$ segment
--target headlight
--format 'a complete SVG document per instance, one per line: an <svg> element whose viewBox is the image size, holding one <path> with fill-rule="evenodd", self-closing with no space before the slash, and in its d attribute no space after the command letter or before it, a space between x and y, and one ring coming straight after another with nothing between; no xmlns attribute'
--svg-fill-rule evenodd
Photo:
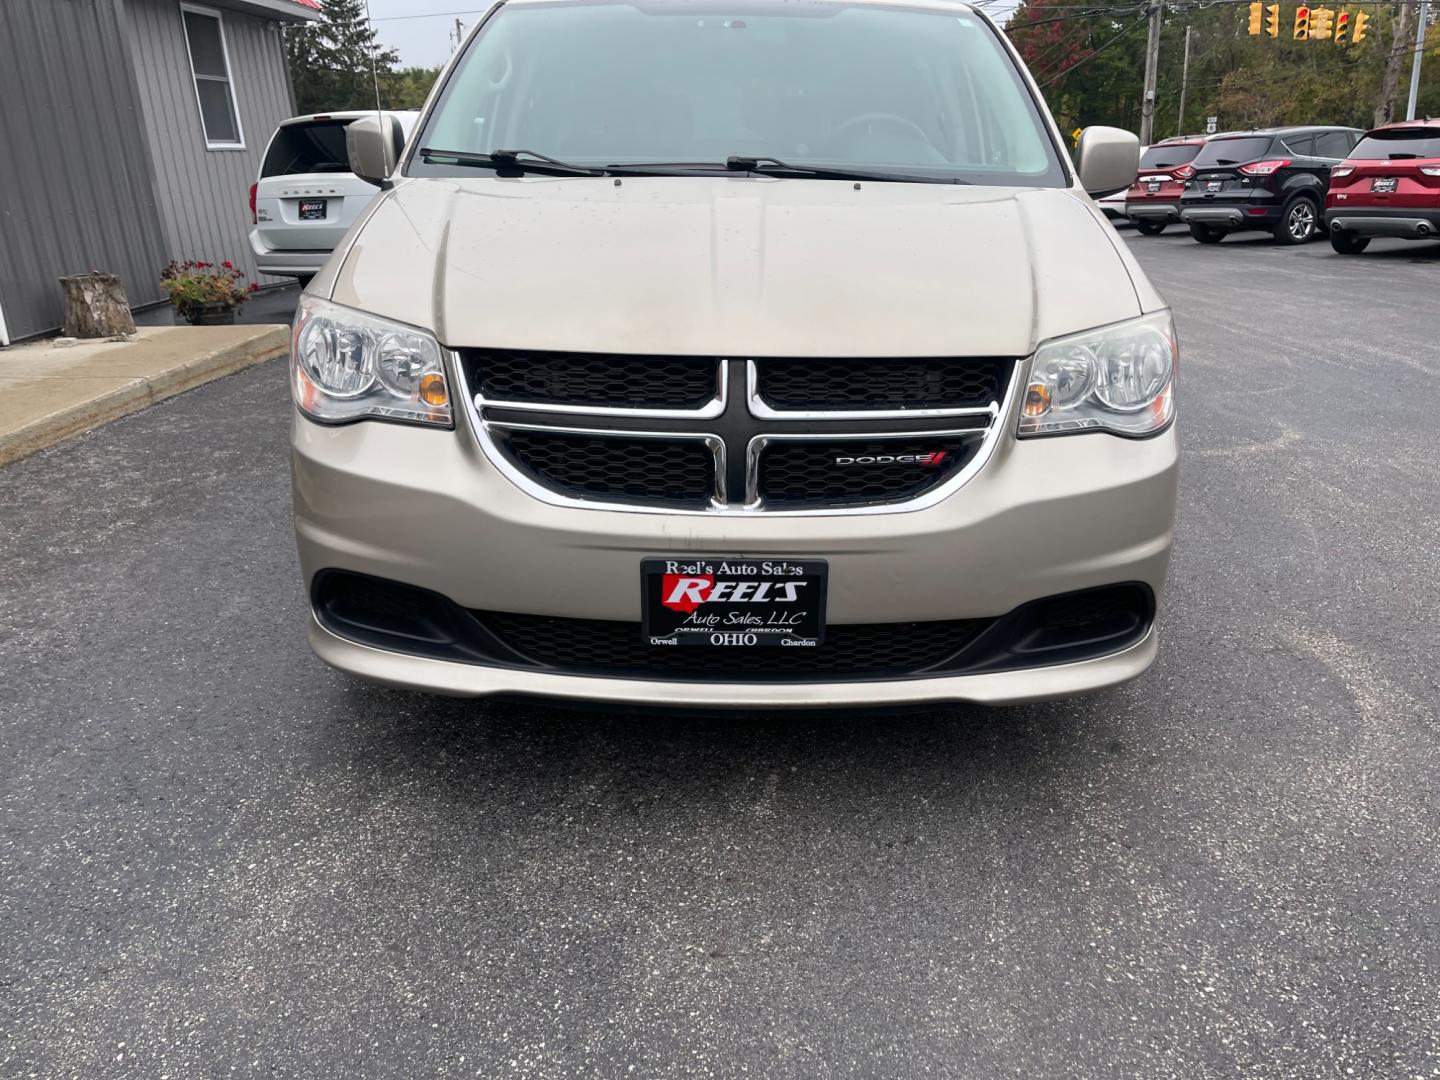
<svg viewBox="0 0 1440 1080"><path fill-rule="evenodd" d="M434 337L426 331L373 316L308 296L302 296L292 339L291 369L293 395L301 411L317 420L334 423L370 417L452 426L452 413L440 347Z"/></svg>
<svg viewBox="0 0 1440 1080"><path fill-rule="evenodd" d="M1132 436L1152 434L1168 425L1174 414L1173 381L1178 352L1171 314L1164 312L1044 343L1034 354L1017 432L1022 436L1104 430Z"/></svg>

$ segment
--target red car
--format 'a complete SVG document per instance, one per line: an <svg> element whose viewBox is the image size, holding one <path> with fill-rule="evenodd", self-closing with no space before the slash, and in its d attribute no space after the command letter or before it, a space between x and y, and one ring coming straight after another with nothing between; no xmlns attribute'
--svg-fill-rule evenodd
<svg viewBox="0 0 1440 1080"><path fill-rule="evenodd" d="M1204 136L1183 136L1157 142L1146 149L1141 159L1137 179L1126 195L1125 212L1143 235L1159 235L1169 224L1179 222L1179 202L1184 189L1184 181L1195 175L1191 163L1207 140Z"/></svg>
<svg viewBox="0 0 1440 1080"><path fill-rule="evenodd" d="M1391 123L1368 132L1346 160L1332 170L1326 199L1325 222L1333 248L1341 254L1357 254L1365 250L1372 237L1395 237L1416 240L1440 239L1440 119Z"/></svg>

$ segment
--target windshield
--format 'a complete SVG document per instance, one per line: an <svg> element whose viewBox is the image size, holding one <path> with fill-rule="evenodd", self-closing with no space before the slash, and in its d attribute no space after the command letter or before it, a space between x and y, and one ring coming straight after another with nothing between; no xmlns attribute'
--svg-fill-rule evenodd
<svg viewBox="0 0 1440 1080"><path fill-rule="evenodd" d="M1399 129L1368 134L1348 156L1354 160L1387 160L1399 158L1429 159L1440 158L1440 129Z"/></svg>
<svg viewBox="0 0 1440 1080"><path fill-rule="evenodd" d="M1256 160L1268 152L1273 142L1273 136L1264 135L1214 140L1207 143L1195 158L1194 163L1197 168L1212 166L1245 163Z"/></svg>
<svg viewBox="0 0 1440 1080"><path fill-rule="evenodd" d="M1158 145L1147 149L1141 159L1140 169L1170 168L1191 162L1203 146L1198 143L1190 144Z"/></svg>
<svg viewBox="0 0 1440 1080"><path fill-rule="evenodd" d="M973 14L824 2L757 4L751 0L720 9L707 0L636 6L603 2L516 4L501 8L486 22L451 76L417 146L482 154L523 148L576 164L724 163L729 156L777 158L793 166L868 169L1000 186L1060 186L1067 181L1034 101L991 27ZM409 175L456 175L464 170L416 157Z"/></svg>

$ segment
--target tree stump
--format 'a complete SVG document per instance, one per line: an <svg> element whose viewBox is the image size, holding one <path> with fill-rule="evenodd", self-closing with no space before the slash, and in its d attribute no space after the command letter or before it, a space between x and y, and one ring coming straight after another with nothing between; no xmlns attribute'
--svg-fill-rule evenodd
<svg viewBox="0 0 1440 1080"><path fill-rule="evenodd" d="M66 295L66 305L63 336L79 338L106 338L136 333L136 329L125 290L118 274L92 272L87 274L59 278Z"/></svg>

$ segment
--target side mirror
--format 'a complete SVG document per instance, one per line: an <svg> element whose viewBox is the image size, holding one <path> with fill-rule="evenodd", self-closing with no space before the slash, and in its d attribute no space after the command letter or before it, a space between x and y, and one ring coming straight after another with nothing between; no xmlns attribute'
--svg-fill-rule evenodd
<svg viewBox="0 0 1440 1080"><path fill-rule="evenodd" d="M379 187L387 187L390 174L394 170L404 146L405 136L399 120L391 113L364 116L350 123L346 129L347 154L351 170L360 179Z"/></svg>
<svg viewBox="0 0 1440 1080"><path fill-rule="evenodd" d="M1136 135L1121 129L1109 127L1088 127L1080 133L1077 151L1077 169L1081 186L1093 197L1101 198L1118 193L1133 184L1139 172L1140 145Z"/></svg>

